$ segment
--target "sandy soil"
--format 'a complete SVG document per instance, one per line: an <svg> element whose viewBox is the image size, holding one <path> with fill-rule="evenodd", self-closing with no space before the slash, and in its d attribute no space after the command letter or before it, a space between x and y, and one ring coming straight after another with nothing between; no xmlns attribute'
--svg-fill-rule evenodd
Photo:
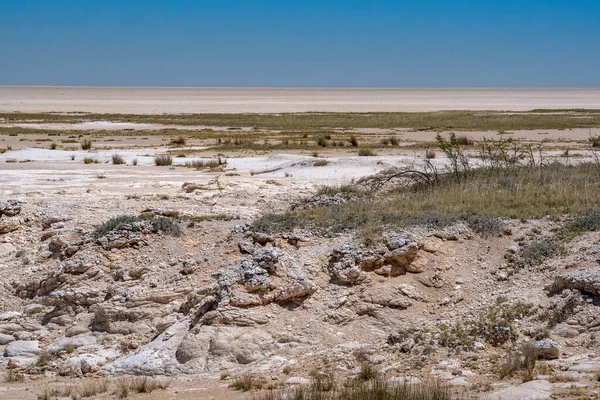
<svg viewBox="0 0 600 400"><path fill-rule="evenodd" d="M0 87L0 112L64 112L133 113L151 114L156 113L177 113L296 112L319 111L342 112L398 111L471 110L510 110L521 111L539 108L600 108L600 89L324 89L272 88L124 88L99 87Z"/></svg>

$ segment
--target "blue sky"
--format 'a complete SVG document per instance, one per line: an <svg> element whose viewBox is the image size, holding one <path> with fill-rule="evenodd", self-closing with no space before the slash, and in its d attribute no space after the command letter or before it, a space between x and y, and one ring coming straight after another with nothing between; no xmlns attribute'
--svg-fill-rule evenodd
<svg viewBox="0 0 600 400"><path fill-rule="evenodd" d="M430 87L600 87L600 0L395 0L119 0L0 0L0 85L208 86Z"/></svg>

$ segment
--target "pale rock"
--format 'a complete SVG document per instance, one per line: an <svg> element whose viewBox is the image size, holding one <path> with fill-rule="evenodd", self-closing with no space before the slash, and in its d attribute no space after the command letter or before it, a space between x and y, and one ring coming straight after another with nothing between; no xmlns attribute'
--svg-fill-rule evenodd
<svg viewBox="0 0 600 400"><path fill-rule="evenodd" d="M579 331L577 329L565 324L560 324L553 328L553 332L558 336L565 338L573 338L579 335Z"/></svg>
<svg viewBox="0 0 600 400"><path fill-rule="evenodd" d="M0 221L0 234L4 234L18 230L20 227L20 223L18 219L1 218Z"/></svg>
<svg viewBox="0 0 600 400"><path fill-rule="evenodd" d="M289 385L306 385L310 383L310 380L302 377L290 377L286 380L286 384Z"/></svg>
<svg viewBox="0 0 600 400"><path fill-rule="evenodd" d="M405 268L408 272L415 273L421 273L427 270L429 265L431 261L427 255L423 254L423 252L418 252L420 253L415 253L415 257L413 261L406 264Z"/></svg>
<svg viewBox="0 0 600 400"><path fill-rule="evenodd" d="M419 384L423 381L417 377L407 377L402 376L398 377L392 377L387 380L387 382L393 385L400 385L398 386L406 385Z"/></svg>
<svg viewBox="0 0 600 400"><path fill-rule="evenodd" d="M11 342L15 341L15 337L11 335L2 333L0 333L0 345L5 345Z"/></svg>
<svg viewBox="0 0 600 400"><path fill-rule="evenodd" d="M15 311L8 311L0 313L0 321L5 322L5 321L9 321L17 319L23 315L21 312Z"/></svg>
<svg viewBox="0 0 600 400"><path fill-rule="evenodd" d="M39 341L29 341L17 340L19 341L14 341L7 344L4 351L4 357L34 356L40 354Z"/></svg>
<svg viewBox="0 0 600 400"><path fill-rule="evenodd" d="M406 283L401 283L403 284L398 285L398 289L401 293L410 298L414 300L421 301L423 300L423 296L419 290L415 287L411 285Z"/></svg>
<svg viewBox="0 0 600 400"><path fill-rule="evenodd" d="M44 307L42 306L44 305L32 303L34 304L30 304L24 307L23 312L27 315L34 315L39 313L43 311Z"/></svg>
<svg viewBox="0 0 600 400"><path fill-rule="evenodd" d="M544 339L534 343L534 346L540 359L557 359L559 356L559 350L558 346L555 342L550 339Z"/></svg>
<svg viewBox="0 0 600 400"><path fill-rule="evenodd" d="M81 325L74 325L70 327L65 331L65 336L67 337L71 337L91 332L87 326Z"/></svg>
<svg viewBox="0 0 600 400"><path fill-rule="evenodd" d="M368 288L363 291L360 296L363 301L392 308L404 309L411 306L411 302L404 297L400 295L396 289L390 286L380 286L382 285Z"/></svg>
<svg viewBox="0 0 600 400"><path fill-rule="evenodd" d="M71 348L74 349L83 348L97 345L97 341L96 337L90 334L84 334L76 336L70 337L65 337L58 340L55 344L48 347L49 352L57 352L67 350Z"/></svg>
<svg viewBox="0 0 600 400"><path fill-rule="evenodd" d="M534 380L515 386L511 386L482 396L481 399L484 400L538 400L549 399L552 394L552 386L547 380Z"/></svg>

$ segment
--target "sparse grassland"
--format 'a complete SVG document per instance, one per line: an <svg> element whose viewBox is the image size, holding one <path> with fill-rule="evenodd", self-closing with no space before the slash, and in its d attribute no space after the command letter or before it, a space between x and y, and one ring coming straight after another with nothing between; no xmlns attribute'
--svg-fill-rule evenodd
<svg viewBox="0 0 600 400"><path fill-rule="evenodd" d="M189 162L186 162L185 166L189 168L193 168L197 170L206 169L211 169L223 167L227 164L227 161L221 158L206 160L197 160Z"/></svg>
<svg viewBox="0 0 600 400"><path fill-rule="evenodd" d="M400 385L391 383L382 378L375 378L367 380L357 379L342 382L335 382L330 386L320 387L313 378L312 384L282 391L272 390L257 396L258 400L292 399L299 400L380 400L447 400L454 399L458 400L464 397L454 392L446 385L435 381L406 385Z"/></svg>
<svg viewBox="0 0 600 400"><path fill-rule="evenodd" d="M338 232L372 225L383 226L403 226L417 222L438 225L469 215L485 215L491 217L520 218L542 218L548 215L557 218L569 214L583 213L600 207L600 173L595 164L583 163L575 165L552 164L538 168L517 168L497 173L487 170L475 170L468 178L458 182L445 176L439 184L433 186L401 188L375 197L366 197L333 206L325 206L307 210L289 211L276 217L272 215L266 215L254 222L256 228L271 231L299 228L313 228ZM334 193L333 189L321 188L320 193Z"/></svg>
<svg viewBox="0 0 600 400"><path fill-rule="evenodd" d="M73 115L49 113L1 113L0 117L12 122L52 122L73 123L94 120L181 125L216 126L223 127L251 127L264 129L301 130L325 129L330 127L345 128L393 128L397 127L446 131L453 130L486 130L505 131L521 129L559 129L600 127L600 110L534 110L530 112L470 111L410 112L338 113L295 113L273 114L173 114L151 115L119 114L81 114Z"/></svg>

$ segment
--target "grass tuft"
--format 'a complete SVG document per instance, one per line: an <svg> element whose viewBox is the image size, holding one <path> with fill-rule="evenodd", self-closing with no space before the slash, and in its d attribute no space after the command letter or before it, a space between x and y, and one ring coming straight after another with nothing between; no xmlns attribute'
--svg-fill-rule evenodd
<svg viewBox="0 0 600 400"><path fill-rule="evenodd" d="M168 155L158 155L154 157L154 161L156 166L171 166L173 162L172 156Z"/></svg>
<svg viewBox="0 0 600 400"><path fill-rule="evenodd" d="M113 154L115 155L112 155L112 164L117 165L121 165L125 164L125 160L124 159L121 155L117 154Z"/></svg>
<svg viewBox="0 0 600 400"><path fill-rule="evenodd" d="M81 146L82 150L89 150L92 148L93 144L92 140L88 139L85 139L82 143L81 141Z"/></svg>
<svg viewBox="0 0 600 400"><path fill-rule="evenodd" d="M361 149L356 153L360 156L376 156L376 154L373 150L369 149Z"/></svg>

